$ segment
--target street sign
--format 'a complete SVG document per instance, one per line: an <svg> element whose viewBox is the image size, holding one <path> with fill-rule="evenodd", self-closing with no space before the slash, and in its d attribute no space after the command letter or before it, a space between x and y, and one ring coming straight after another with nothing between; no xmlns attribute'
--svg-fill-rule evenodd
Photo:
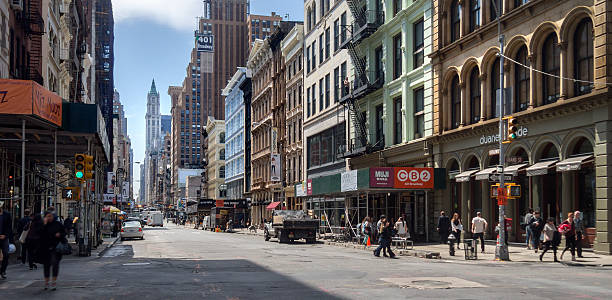
<svg viewBox="0 0 612 300"><path fill-rule="evenodd" d="M214 36L211 34L204 34L196 36L196 40L197 50L199 52L214 52Z"/></svg>
<svg viewBox="0 0 612 300"><path fill-rule="evenodd" d="M489 182L500 182L500 174L490 174L489 177ZM512 174L504 174L504 182L509 182L513 181L513 177Z"/></svg>

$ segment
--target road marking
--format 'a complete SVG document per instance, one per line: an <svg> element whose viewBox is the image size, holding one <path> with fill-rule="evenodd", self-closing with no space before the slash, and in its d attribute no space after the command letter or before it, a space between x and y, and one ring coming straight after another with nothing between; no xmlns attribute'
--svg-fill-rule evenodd
<svg viewBox="0 0 612 300"><path fill-rule="evenodd" d="M3 282L5 281L0 281L0 290L15 289L22 289L27 287L35 282L34 280L30 280L28 281L11 281Z"/></svg>
<svg viewBox="0 0 612 300"><path fill-rule="evenodd" d="M399 286L402 288L431 289L438 289L461 288L483 288L488 286L472 281L470 281L455 277L413 277L411 278L381 278L380 280Z"/></svg>
<svg viewBox="0 0 612 300"><path fill-rule="evenodd" d="M124 266L137 266L150 265L150 263L146 262L142 262L144 263L127 263L121 264Z"/></svg>

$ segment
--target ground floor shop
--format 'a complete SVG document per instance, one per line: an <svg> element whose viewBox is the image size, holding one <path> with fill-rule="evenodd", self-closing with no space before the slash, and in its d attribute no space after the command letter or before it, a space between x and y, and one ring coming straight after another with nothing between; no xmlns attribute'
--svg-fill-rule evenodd
<svg viewBox="0 0 612 300"><path fill-rule="evenodd" d="M581 211L586 237L582 242L584 247L592 247L596 250L609 253L609 197L607 192L609 188L608 159L608 148L600 145L610 137L610 122L593 123L593 112L585 112L558 119L532 120L528 118L521 120L519 130L522 134L510 144L504 145L505 168L504 173L510 182L521 186L520 196L509 200L505 210L507 218L512 219L512 229L509 233L509 241L525 242L525 231L523 225L526 213L530 208L541 212L543 219L554 218L557 224L566 219L568 212ZM434 148L436 166L446 169L446 188L435 195L436 210L446 210L460 215L464 226L468 225L477 212L481 212L489 224L488 230L489 238L495 238L494 228L499 218L497 200L491 197L491 191L496 183L492 175L498 174L499 147L496 141L497 126L493 124L457 138L451 136L443 137Z"/></svg>

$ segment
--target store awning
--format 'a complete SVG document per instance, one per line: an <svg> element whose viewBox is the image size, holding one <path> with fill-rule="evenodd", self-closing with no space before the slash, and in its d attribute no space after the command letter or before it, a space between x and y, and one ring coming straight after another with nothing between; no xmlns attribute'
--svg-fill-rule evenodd
<svg viewBox="0 0 612 300"><path fill-rule="evenodd" d="M475 180L488 180L490 174L492 174L496 171L497 167L490 167L476 173L475 176Z"/></svg>
<svg viewBox="0 0 612 300"><path fill-rule="evenodd" d="M593 155L585 155L583 156L571 157L557 163L556 168L556 170L562 172L580 170L582 165L582 164L593 159Z"/></svg>
<svg viewBox="0 0 612 300"><path fill-rule="evenodd" d="M276 209L276 207L281 203L279 202L273 202L269 204L266 208L268 210L272 210Z"/></svg>
<svg viewBox="0 0 612 300"><path fill-rule="evenodd" d="M558 162L558 160L550 160L552 161L547 161L539 162L531 166L526 169L527 173L527 176L536 176L548 174L548 169Z"/></svg>
<svg viewBox="0 0 612 300"><path fill-rule="evenodd" d="M467 170L469 171L465 171L457 175L456 176L455 178L456 182L465 182L469 181L471 176L480 170Z"/></svg>
<svg viewBox="0 0 612 300"><path fill-rule="evenodd" d="M504 168L504 174L509 174L515 176L517 176L519 171L528 165L527 163L522 163L524 164L518 164L509 166Z"/></svg>

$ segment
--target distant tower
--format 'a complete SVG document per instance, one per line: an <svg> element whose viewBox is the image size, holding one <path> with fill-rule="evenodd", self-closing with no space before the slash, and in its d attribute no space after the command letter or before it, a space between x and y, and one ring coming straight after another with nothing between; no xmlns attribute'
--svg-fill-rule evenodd
<svg viewBox="0 0 612 300"><path fill-rule="evenodd" d="M155 82L153 79L152 83L151 88L147 96L146 128L147 131L146 136L146 148L147 154L155 147L156 143L159 139L161 130L160 101L160 95L156 88Z"/></svg>

